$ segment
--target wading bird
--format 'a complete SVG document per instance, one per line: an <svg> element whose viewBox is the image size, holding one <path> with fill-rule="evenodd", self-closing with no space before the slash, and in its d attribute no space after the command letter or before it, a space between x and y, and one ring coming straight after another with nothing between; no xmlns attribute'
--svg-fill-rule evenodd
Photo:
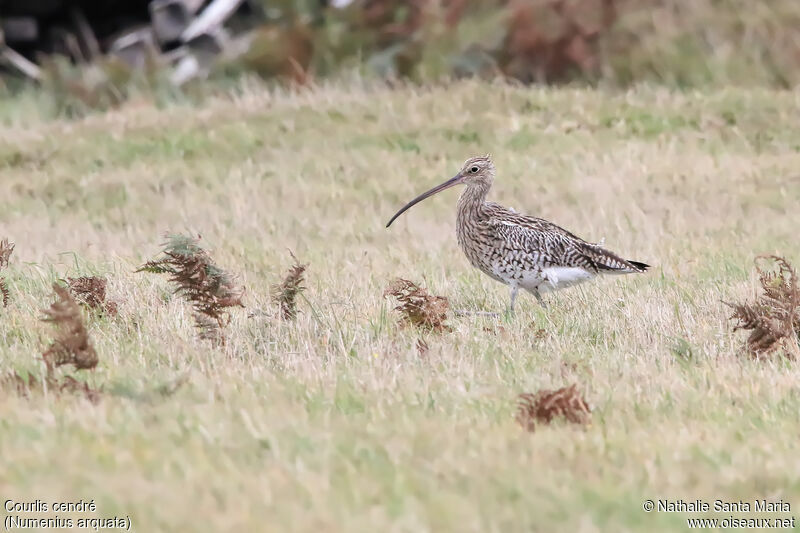
<svg viewBox="0 0 800 533"><path fill-rule="evenodd" d="M404 212L423 200L455 185L466 184L465 189L458 200L456 226L458 243L472 265L494 279L510 286L510 312L514 312L515 299L520 288L534 294L540 304L544 306L542 294L568 287L591 279L600 274L617 274L642 273L650 267L645 263L623 259L599 245L587 242L562 228L544 219L522 215L493 202L487 202L486 198L495 178L495 167L489 155L469 158L454 177L415 198L399 210L387 224L387 228Z"/></svg>

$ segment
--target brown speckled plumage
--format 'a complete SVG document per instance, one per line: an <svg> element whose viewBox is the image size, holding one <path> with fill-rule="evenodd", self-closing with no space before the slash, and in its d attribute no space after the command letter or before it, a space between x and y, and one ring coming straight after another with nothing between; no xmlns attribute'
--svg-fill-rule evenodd
<svg viewBox="0 0 800 533"><path fill-rule="evenodd" d="M522 288L534 294L540 302L542 293L567 287L590 279L599 274L620 274L645 272L649 265L624 259L596 244L587 242L566 230L543 219L522 215L493 202L487 202L486 198L494 180L495 168L489 156L469 158L459 173L452 179L418 197L399 211L387 226L404 211L416 203L451 186L463 183L467 185L458 202L456 231L459 244L472 265L491 277L511 287L511 306L512 312L518 289Z"/></svg>

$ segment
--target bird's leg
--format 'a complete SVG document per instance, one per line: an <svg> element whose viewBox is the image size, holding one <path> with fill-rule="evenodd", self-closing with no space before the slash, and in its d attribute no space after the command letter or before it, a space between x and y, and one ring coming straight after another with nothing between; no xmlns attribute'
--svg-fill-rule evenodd
<svg viewBox="0 0 800 533"><path fill-rule="evenodd" d="M511 315L515 315L515 303L519 288L515 285L511 285L510 298L510 306L509 310Z"/></svg>
<svg viewBox="0 0 800 533"><path fill-rule="evenodd" d="M543 309L547 309L547 306L541 294L538 289L537 289L534 293L539 304Z"/></svg>

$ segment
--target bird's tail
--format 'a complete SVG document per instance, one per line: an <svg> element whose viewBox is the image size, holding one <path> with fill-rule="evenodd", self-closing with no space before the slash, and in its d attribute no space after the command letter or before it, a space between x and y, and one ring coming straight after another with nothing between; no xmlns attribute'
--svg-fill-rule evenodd
<svg viewBox="0 0 800 533"><path fill-rule="evenodd" d="M645 272L651 266L642 262L623 259L615 254L605 249L595 245L585 249L585 253L593 262L598 272L606 274L616 274L639 273Z"/></svg>
<svg viewBox="0 0 800 533"><path fill-rule="evenodd" d="M650 265L645 263L631 260L628 260L627 262L638 269L639 272L643 272L647 271L650 267Z"/></svg>

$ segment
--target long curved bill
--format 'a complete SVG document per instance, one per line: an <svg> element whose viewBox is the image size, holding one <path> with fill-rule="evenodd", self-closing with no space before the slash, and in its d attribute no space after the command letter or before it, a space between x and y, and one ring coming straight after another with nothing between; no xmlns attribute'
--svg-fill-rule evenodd
<svg viewBox="0 0 800 533"><path fill-rule="evenodd" d="M459 174L413 199L398 211L390 220L386 225L387 228L402 214L416 204L442 191L460 183L462 178L461 174Z"/></svg>

